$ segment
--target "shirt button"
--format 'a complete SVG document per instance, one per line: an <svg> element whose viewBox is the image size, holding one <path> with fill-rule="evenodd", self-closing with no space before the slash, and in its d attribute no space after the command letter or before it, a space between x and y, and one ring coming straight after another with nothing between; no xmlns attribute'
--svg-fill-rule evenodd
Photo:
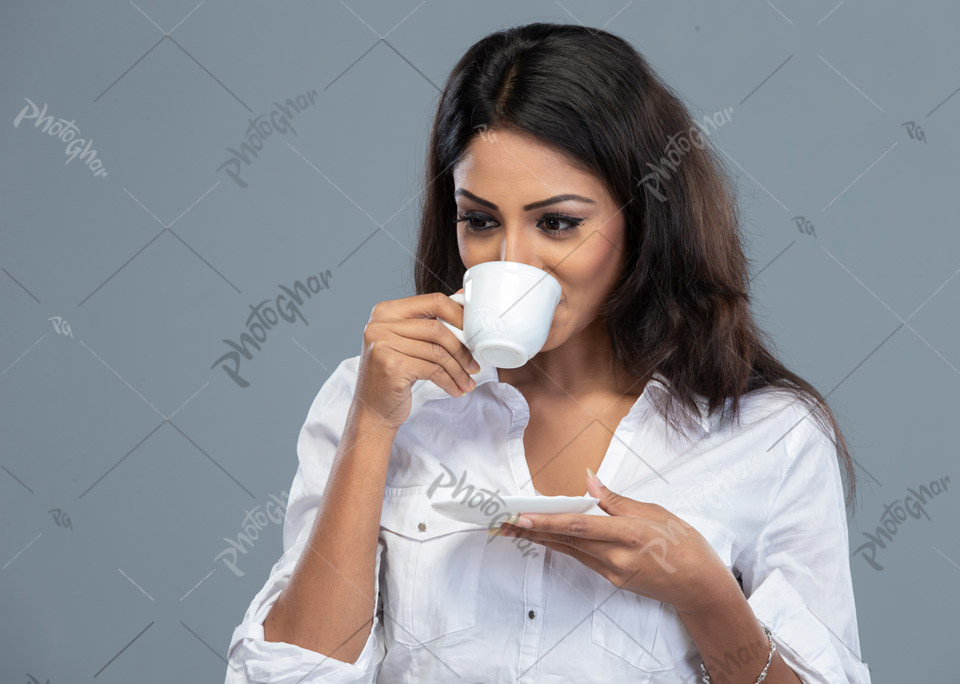
<svg viewBox="0 0 960 684"><path fill-rule="evenodd" d="M535 616L535 612L534 610L530 610L528 613L528 617L532 620Z"/></svg>
<svg viewBox="0 0 960 684"><path fill-rule="evenodd" d="M424 522L420 522L418 525L418 528L421 532L426 530L426 526Z"/></svg>

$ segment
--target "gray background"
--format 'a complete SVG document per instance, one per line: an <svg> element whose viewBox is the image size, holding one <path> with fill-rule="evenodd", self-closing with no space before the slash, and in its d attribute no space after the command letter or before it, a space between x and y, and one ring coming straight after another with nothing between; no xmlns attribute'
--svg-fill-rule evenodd
<svg viewBox="0 0 960 684"><path fill-rule="evenodd" d="M885 506L946 475L956 480L955 416L960 379L960 233L953 204L958 182L958 5L954 2L586 2L217 2L139 0L95 3L7 2L0 13L2 189L0 196L0 483L0 681L11 682L223 681L229 636L281 551L281 526L269 521L232 571L218 555L243 531L245 512L287 491L296 469L296 439L310 402L338 361L359 353L362 331L375 302L413 295L412 269L426 140L440 84L468 45L496 28L538 20L601 26L630 40L686 101L697 119L733 107L731 119L711 136L738 182L758 316L786 363L829 396L857 461L862 493L849 531L852 551L880 526ZM960 578L957 497L952 488L927 503L928 518L903 520L873 569L860 555L852 558L863 655L878 682L953 679ZM251 306L329 269L331 282L300 307L305 321L279 322L239 372L250 384L242 388L215 362L244 331ZM219 168L244 141L250 121L311 90L315 101L290 119L297 133L272 134L242 173L243 188ZM27 99L75 125L96 151L108 175L97 177L79 158L65 164L65 143L25 122L12 125Z"/></svg>

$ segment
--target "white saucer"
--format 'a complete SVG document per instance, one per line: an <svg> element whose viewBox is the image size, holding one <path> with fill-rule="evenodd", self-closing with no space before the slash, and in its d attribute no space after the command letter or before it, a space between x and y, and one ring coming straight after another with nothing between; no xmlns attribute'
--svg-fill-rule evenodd
<svg viewBox="0 0 960 684"><path fill-rule="evenodd" d="M461 499L449 499L432 502L432 508L446 517L462 522L499 527L500 523L514 519L522 513L584 513L592 508L599 502L598 498L587 496L504 496L494 500L489 498L479 504L470 505Z"/></svg>

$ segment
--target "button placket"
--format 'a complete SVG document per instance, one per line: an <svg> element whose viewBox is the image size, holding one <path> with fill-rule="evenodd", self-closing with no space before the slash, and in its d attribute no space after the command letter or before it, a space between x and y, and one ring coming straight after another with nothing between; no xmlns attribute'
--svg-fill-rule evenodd
<svg viewBox="0 0 960 684"><path fill-rule="evenodd" d="M542 610L543 592L543 585L545 569L545 553L528 559L526 564L523 591L524 606L527 610L528 620L524 621L520 637L520 652L519 663L521 672L528 671L519 681L537 681L537 665L540 657L538 652L541 642L543 627L542 620L534 620L537 611Z"/></svg>

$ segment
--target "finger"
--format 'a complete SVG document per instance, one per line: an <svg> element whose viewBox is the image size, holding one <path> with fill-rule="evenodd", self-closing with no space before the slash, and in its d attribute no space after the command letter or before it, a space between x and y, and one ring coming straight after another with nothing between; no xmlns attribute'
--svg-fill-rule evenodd
<svg viewBox="0 0 960 684"><path fill-rule="evenodd" d="M391 323L392 336L388 339L390 346L396 350L407 355L439 366L457 385L464 392L472 390L476 385L471 371L464 367L464 363L468 365L474 358L449 331L444 329L450 338L440 337L441 343L429 337L425 339L416 336L420 334L429 334L422 331L441 324L435 322L410 320ZM456 356L461 354L457 347L464 349L467 359L466 363Z"/></svg>
<svg viewBox="0 0 960 684"><path fill-rule="evenodd" d="M577 560L587 567L591 569L612 583L616 585L616 576L612 568L610 567L601 559L584 552L580 549L564 544L551 541L536 542L544 546L558 552L563 553Z"/></svg>
<svg viewBox="0 0 960 684"><path fill-rule="evenodd" d="M470 351L446 326L440 324L437 328L444 340L452 340L459 352L453 355L459 359L468 373L477 373L480 369L479 364ZM464 306L447 296L443 296L443 301L437 315L437 320L442 320L461 330L465 330ZM456 293L463 293L465 288L461 288Z"/></svg>
<svg viewBox="0 0 960 684"><path fill-rule="evenodd" d="M436 319L423 319L412 318L389 323L389 329L396 334L412 339L442 347L452 359L456 361L466 377L470 377L479 371L479 365L468 348L445 326ZM443 355L438 352L436 357L430 357L428 349L426 359L437 362Z"/></svg>
<svg viewBox="0 0 960 684"><path fill-rule="evenodd" d="M520 517L529 519L532 523L531 527L525 529L591 539L622 543L624 539L624 516L617 516L582 514L554 513L545 514L522 513Z"/></svg>
<svg viewBox="0 0 960 684"><path fill-rule="evenodd" d="M409 357L408 366L416 378L429 379L453 397L458 398L468 391L467 387L461 388L457 382L447 371L445 367L437 363L435 359L429 359L416 355L416 342L398 335L391 335L386 340L379 343L399 354Z"/></svg>
<svg viewBox="0 0 960 684"><path fill-rule="evenodd" d="M642 567L632 571L626 578L622 577L622 573L603 559L599 559L582 553L577 549L565 544L553 542L537 542L546 547L571 556L603 577L618 589L629 584L637 574L641 573ZM613 596L615 589L602 601L600 605Z"/></svg>
<svg viewBox="0 0 960 684"><path fill-rule="evenodd" d="M504 535L527 539L534 542L548 544L555 544L580 551L602 561L609 558L612 551L621 546L619 543L560 534L528 530L505 523L504 527L509 533Z"/></svg>
<svg viewBox="0 0 960 684"><path fill-rule="evenodd" d="M435 292L399 299L382 301L375 306L369 320L373 323L390 323L392 328L395 322L405 322L409 319L441 319L462 330L464 326L463 313L464 307L443 293ZM455 346L449 350L451 354L460 360L463 367L474 373L478 372L479 368L469 350L442 324L432 323L436 332L428 337L438 340L442 337ZM457 292L463 292L462 288Z"/></svg>
<svg viewBox="0 0 960 684"><path fill-rule="evenodd" d="M378 320L397 320L421 318L434 318L441 319L462 330L464 326L464 306L439 291L406 298L384 302L383 318Z"/></svg>
<svg viewBox="0 0 960 684"><path fill-rule="evenodd" d="M398 299L381 301L374 309L374 314L370 319L376 321L392 321L410 318L432 318L442 314L442 318L462 329L463 319L463 307L448 296L439 292L434 292Z"/></svg>

